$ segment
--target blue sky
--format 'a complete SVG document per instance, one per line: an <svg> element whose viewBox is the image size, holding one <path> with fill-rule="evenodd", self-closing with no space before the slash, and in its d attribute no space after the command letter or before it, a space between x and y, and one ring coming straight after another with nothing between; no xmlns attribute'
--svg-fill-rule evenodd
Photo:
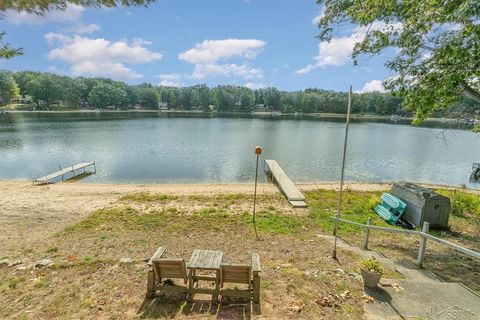
<svg viewBox="0 0 480 320"><path fill-rule="evenodd" d="M86 9L72 5L64 12L50 12L42 17L23 13L7 12L0 29L7 31L7 41L14 45L24 47L24 56L9 60L0 60L0 68L14 71L21 70L33 70L46 71L75 76L104 76L134 84L145 82L168 85L182 86L205 83L212 87L221 84L244 85L253 88L273 86L286 90L295 90L313 87L346 91L351 84L356 91L382 90L381 81L392 75L384 66L386 55L361 58L359 66L354 67L349 57L353 44L361 38L363 30L355 26L348 26L338 32L331 43L321 43L315 37L318 31L313 20L321 13L321 7L312 0L161 0L147 8L141 7L106 9Z"/></svg>

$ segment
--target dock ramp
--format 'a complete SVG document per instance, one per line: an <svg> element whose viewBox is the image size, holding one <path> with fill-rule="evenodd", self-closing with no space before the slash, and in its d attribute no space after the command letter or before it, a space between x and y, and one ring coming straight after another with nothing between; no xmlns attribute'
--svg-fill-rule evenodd
<svg viewBox="0 0 480 320"><path fill-rule="evenodd" d="M286 174L283 170L275 160L265 160L264 170L267 175L276 183L278 187L281 191L286 197L289 202L293 207L297 208L308 207L305 201L305 197L297 187Z"/></svg>
<svg viewBox="0 0 480 320"><path fill-rule="evenodd" d="M94 167L94 172L96 172L96 167L95 162L85 162L66 167L55 172L39 178L33 179L33 184L47 184L51 182L55 179L61 177L63 182L66 175L73 174L70 178L86 172L86 168L92 166Z"/></svg>

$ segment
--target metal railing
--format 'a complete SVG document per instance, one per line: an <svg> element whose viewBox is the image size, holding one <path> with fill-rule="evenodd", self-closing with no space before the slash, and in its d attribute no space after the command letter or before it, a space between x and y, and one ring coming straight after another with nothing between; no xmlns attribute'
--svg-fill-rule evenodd
<svg viewBox="0 0 480 320"><path fill-rule="evenodd" d="M359 223L344 219L338 218L338 222L354 225L366 229L363 248L368 250L368 245L370 233L370 230L376 230L385 232L405 234L420 236L420 243L418 253L417 261L417 265L422 269L425 256L426 247L427 239L435 241L456 251L460 252L478 259L480 259L480 253L450 242L432 235L428 234L429 228L429 222L424 222L423 226L422 231L400 229L394 228L383 227L371 225L371 218L368 218L367 224ZM331 217L335 220L337 220L337 217Z"/></svg>

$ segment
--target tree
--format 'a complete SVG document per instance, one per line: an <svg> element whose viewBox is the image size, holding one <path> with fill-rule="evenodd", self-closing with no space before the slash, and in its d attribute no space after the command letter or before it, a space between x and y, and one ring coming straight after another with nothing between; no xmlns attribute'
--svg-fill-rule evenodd
<svg viewBox="0 0 480 320"><path fill-rule="evenodd" d="M140 100L144 106L145 106L151 109L158 109L158 106L160 99L159 95L156 89L152 88L143 88L145 89L140 89Z"/></svg>
<svg viewBox="0 0 480 320"><path fill-rule="evenodd" d="M239 88L240 94L240 101L241 111L245 111L249 112L253 110L255 102L255 96L252 90L248 88L244 87L240 87L242 88Z"/></svg>
<svg viewBox="0 0 480 320"><path fill-rule="evenodd" d="M384 84L388 89L396 91L404 97L403 105L406 110L415 111L417 124L437 110L443 110L451 107L465 95L476 101L476 109L480 108L480 27L478 23L480 16L480 7L477 0L431 1L407 1L387 0L377 1L345 0L316 0L320 5L324 5L324 12L318 24L320 29L319 40L330 41L337 26L348 23L353 23L364 29L365 33L358 37L359 41L354 47L352 56L355 65L359 56L363 54L377 54L391 47L396 47L398 51L395 57L386 62L386 66L398 75L386 80Z"/></svg>
<svg viewBox="0 0 480 320"><path fill-rule="evenodd" d="M127 100L127 94L124 89L118 87L113 84L104 82L100 82L100 83L93 87L90 93L89 92L88 100L91 106L99 108L105 108L110 106L119 107L123 106Z"/></svg>
<svg viewBox="0 0 480 320"><path fill-rule="evenodd" d="M14 79L11 74L6 72L7 71L0 71L0 106L6 105L11 102L12 99L19 95L19 90L17 85Z"/></svg>
<svg viewBox="0 0 480 320"><path fill-rule="evenodd" d="M128 102L129 106L133 106L137 105L138 101L140 97L140 90L138 87L132 86L128 86L126 87L126 91Z"/></svg>
<svg viewBox="0 0 480 320"><path fill-rule="evenodd" d="M32 98L35 103L39 106L43 103L47 108L56 100L62 99L63 86L61 82L58 77L52 74L46 73L42 73L32 79L26 83L26 91Z"/></svg>
<svg viewBox="0 0 480 320"><path fill-rule="evenodd" d="M5 0L0 2L0 20L2 17L2 13L8 9L19 11L19 12L24 11L30 13L41 15L50 10L64 10L71 4L80 5L86 7L113 7L121 5L126 6L137 6L141 5L145 6L156 1L154 0L59 0ZM23 49L19 48L12 48L8 43L4 43L2 40L5 35L5 32L0 32L0 58L8 59L23 54Z"/></svg>
<svg viewBox="0 0 480 320"><path fill-rule="evenodd" d="M3 39L5 37L6 33L4 32L0 32L0 58L6 58L6 59L14 57L23 54L23 49L19 48L12 48L9 44L4 42Z"/></svg>

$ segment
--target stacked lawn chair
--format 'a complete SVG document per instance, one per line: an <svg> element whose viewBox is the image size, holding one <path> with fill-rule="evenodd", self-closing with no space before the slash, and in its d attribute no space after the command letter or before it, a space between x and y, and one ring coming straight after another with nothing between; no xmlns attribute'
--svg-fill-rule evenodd
<svg viewBox="0 0 480 320"><path fill-rule="evenodd" d="M398 224L397 223L404 213L406 209L406 204L402 201L396 197L389 193L383 193L381 197L381 204L374 207L374 209L378 215L384 219L388 223L392 225Z"/></svg>

